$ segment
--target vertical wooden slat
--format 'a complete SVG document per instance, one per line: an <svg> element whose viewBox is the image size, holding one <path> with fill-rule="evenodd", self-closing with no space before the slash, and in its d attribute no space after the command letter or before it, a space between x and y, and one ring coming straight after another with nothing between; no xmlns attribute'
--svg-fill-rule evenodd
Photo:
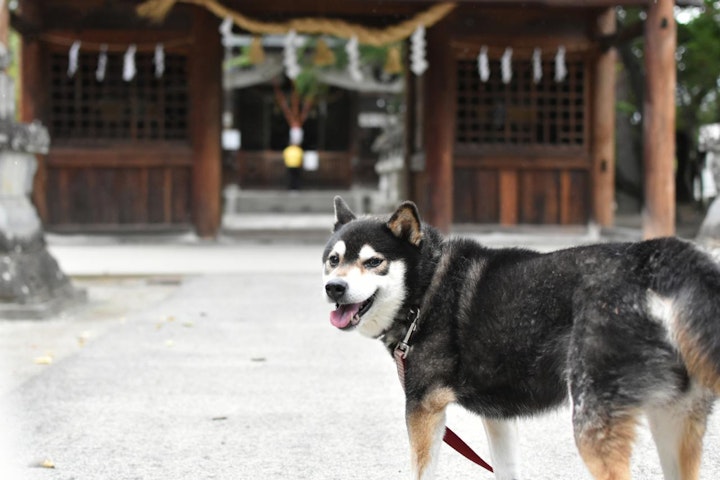
<svg viewBox="0 0 720 480"><path fill-rule="evenodd" d="M139 181L137 187L137 197L138 219L140 223L148 223L150 217L149 210L149 170L146 166L139 169Z"/></svg>
<svg viewBox="0 0 720 480"><path fill-rule="evenodd" d="M571 195L572 187L572 182L571 171L567 170L561 170L559 174L560 176L560 188L559 199L560 217L559 219L561 224L567 224L572 223L571 217L572 199Z"/></svg>
<svg viewBox="0 0 720 480"><path fill-rule="evenodd" d="M592 160L592 173L593 195L592 200L593 220L603 226L611 226L614 222L614 197L615 159L615 88L617 55L615 49L611 47L608 51L600 53L595 63L595 79L592 94ZM604 35L612 34L616 28L615 8L610 8L598 17L598 26L599 34Z"/></svg>
<svg viewBox="0 0 720 480"><path fill-rule="evenodd" d="M518 222L518 175L517 171L511 170L500 170L499 187L499 197L500 223L503 225L516 225Z"/></svg>
<svg viewBox="0 0 720 480"><path fill-rule="evenodd" d="M173 190L172 167L165 167L163 171L163 222L170 225L173 221Z"/></svg>
<svg viewBox="0 0 720 480"><path fill-rule="evenodd" d="M474 179L475 183L474 187L475 193L475 206L474 204L475 217L473 221L484 223L499 223L500 219L499 204L500 206L499 191L499 176L496 170L482 169L478 168L475 172Z"/></svg>
<svg viewBox="0 0 720 480"><path fill-rule="evenodd" d="M198 236L211 237L217 234L220 226L221 150L220 142L222 77L221 72L222 52L216 17L200 7L193 7L192 22L193 44L189 61L190 98L190 126L193 149L192 194L192 216Z"/></svg>
<svg viewBox="0 0 720 480"><path fill-rule="evenodd" d="M676 68L675 60L676 36L676 26L674 18L674 2L670 0L659 0L648 3L647 18L645 24L645 82L643 142L644 146L643 153L645 200L643 215L643 237L648 238L675 235L675 193L674 170L675 138L675 104Z"/></svg>
<svg viewBox="0 0 720 480"><path fill-rule="evenodd" d="M70 183L69 176L72 170L66 169L57 169L58 179L58 188L57 190L59 207L57 211L57 215L58 223L70 223L71 218L70 214L72 209L72 205L70 200L70 191L69 187Z"/></svg>
<svg viewBox="0 0 720 480"><path fill-rule="evenodd" d="M98 175L99 173L97 169L81 169L83 181L81 183L82 187L79 192L82 196L82 203L84 206L84 220L89 223L98 223L102 217L102 205L100 205L96 196L98 188Z"/></svg>

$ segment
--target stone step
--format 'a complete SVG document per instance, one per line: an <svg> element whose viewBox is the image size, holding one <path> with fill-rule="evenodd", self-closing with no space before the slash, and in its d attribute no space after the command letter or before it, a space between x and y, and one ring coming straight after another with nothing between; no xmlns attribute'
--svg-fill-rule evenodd
<svg viewBox="0 0 720 480"><path fill-rule="evenodd" d="M297 191L275 190L246 190L233 185L224 188L224 213L227 215L247 213L304 213L333 214L333 199L336 195L340 195L356 213L368 213L372 211L376 202L377 191L366 189L338 190L303 190Z"/></svg>

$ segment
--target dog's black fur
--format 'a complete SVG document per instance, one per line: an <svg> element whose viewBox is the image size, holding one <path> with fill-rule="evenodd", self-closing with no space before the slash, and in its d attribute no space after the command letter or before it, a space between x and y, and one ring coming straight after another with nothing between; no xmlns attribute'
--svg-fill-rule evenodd
<svg viewBox="0 0 720 480"><path fill-rule="evenodd" d="M703 429L720 381L720 270L716 263L692 244L671 237L635 243L613 243L584 246L544 254L522 249L488 249L471 239L444 238L433 228L421 223L415 206L407 201L389 218L355 217L341 200L336 200L337 224L322 258L329 274L328 256L339 240L346 244L342 264L351 265L366 244L392 262L405 263L404 300L385 330L377 332L391 353L410 325L408 311L419 307L420 315L407 360L405 379L408 415L419 410L439 388L453 393L452 401L488 419L530 416L558 406L571 394L576 440L591 471L600 479L603 474L593 462L603 455L601 446L596 446L593 435L604 428L612 432L618 418L631 417L648 408L671 409L687 400L691 406L694 425Z"/></svg>

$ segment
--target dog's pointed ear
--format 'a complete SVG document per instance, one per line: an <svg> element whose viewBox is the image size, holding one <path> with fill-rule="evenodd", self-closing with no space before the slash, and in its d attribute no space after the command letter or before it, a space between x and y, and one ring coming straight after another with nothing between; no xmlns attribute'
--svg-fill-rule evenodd
<svg viewBox="0 0 720 480"><path fill-rule="evenodd" d="M404 238L412 244L416 246L420 246L423 236L420 217L416 205L412 202L405 200L391 216L387 224L388 227L393 234L399 238Z"/></svg>
<svg viewBox="0 0 720 480"><path fill-rule="evenodd" d="M336 231L344 225L356 219L355 215L350 209L344 200L339 196L335 196L334 199L335 223L334 226L333 231Z"/></svg>

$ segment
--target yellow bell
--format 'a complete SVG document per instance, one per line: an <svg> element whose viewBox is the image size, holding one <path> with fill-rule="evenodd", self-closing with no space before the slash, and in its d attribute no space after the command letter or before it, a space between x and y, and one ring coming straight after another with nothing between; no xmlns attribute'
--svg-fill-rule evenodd
<svg viewBox="0 0 720 480"><path fill-rule="evenodd" d="M261 37L257 35L253 37L250 45L249 56L251 64L258 65L264 63L265 59L265 55L262 43Z"/></svg>
<svg viewBox="0 0 720 480"><path fill-rule="evenodd" d="M336 60L334 52L329 48L327 44L323 39L319 39L317 42L315 54L313 60L313 64L320 67L327 66L335 64Z"/></svg>
<svg viewBox="0 0 720 480"><path fill-rule="evenodd" d="M389 48L387 52L386 61L384 67L384 71L389 74L398 74L402 72L403 68L402 66L400 49L398 45L394 45Z"/></svg>

